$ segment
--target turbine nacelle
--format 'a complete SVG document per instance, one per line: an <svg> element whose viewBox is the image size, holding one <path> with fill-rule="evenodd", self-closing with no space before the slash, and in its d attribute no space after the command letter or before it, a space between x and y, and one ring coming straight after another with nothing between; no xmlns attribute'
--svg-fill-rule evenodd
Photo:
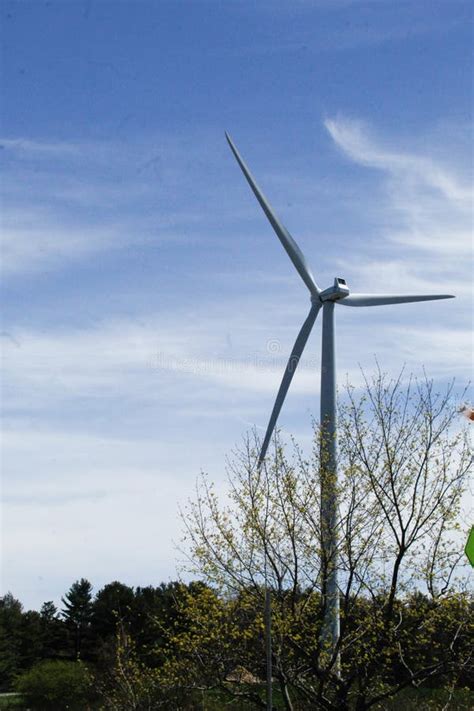
<svg viewBox="0 0 474 711"><path fill-rule="evenodd" d="M332 286L319 293L319 298L322 302L329 301L337 301L344 298L350 294L349 289L346 282L343 278L335 278L333 286Z"/></svg>

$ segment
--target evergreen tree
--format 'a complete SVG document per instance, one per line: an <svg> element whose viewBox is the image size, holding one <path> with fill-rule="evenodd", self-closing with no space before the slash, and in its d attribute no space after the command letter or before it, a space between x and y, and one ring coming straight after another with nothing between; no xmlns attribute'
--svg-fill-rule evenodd
<svg viewBox="0 0 474 711"><path fill-rule="evenodd" d="M110 638L115 639L117 628L119 624L127 631L130 625L131 618L134 599L134 593L133 588L119 582L115 581L104 586L97 594L92 607L92 613L91 624L93 636L98 638L104 641Z"/></svg>
<svg viewBox="0 0 474 711"><path fill-rule="evenodd" d="M58 610L52 601L47 601L41 606L40 617L43 645L43 659L53 659L63 656L67 648L67 642L65 625L64 621L59 618Z"/></svg>
<svg viewBox="0 0 474 711"><path fill-rule="evenodd" d="M62 616L72 637L73 641L74 658L77 660L83 656L87 656L87 643L89 635L92 612L92 584L87 580L82 578L73 584L62 600L64 607L62 611Z"/></svg>
<svg viewBox="0 0 474 711"><path fill-rule="evenodd" d="M93 648L94 659L102 668L114 663L118 636L122 639L124 635L129 635L134 598L133 588L116 581L108 584L98 592L93 603L91 622L91 637Z"/></svg>
<svg viewBox="0 0 474 711"><path fill-rule="evenodd" d="M43 658L43 638L41 622L41 615L37 611L29 610L22 614L20 626L20 652L21 666L22 670L28 669Z"/></svg>
<svg viewBox="0 0 474 711"><path fill-rule="evenodd" d="M0 599L0 691L9 691L14 676L21 670L21 638L23 609L21 603L13 597L12 593L8 593Z"/></svg>
<svg viewBox="0 0 474 711"><path fill-rule="evenodd" d="M163 652L167 637L163 630L169 627L173 627L178 617L177 599L182 596L186 586L177 582L163 583L158 586L136 587L131 629L131 635L137 646L137 652L141 661L152 667L159 666L163 660Z"/></svg>
<svg viewBox="0 0 474 711"><path fill-rule="evenodd" d="M58 611L56 605L51 601L47 601L43 603L40 611L41 617L44 623L47 624L51 623L52 621L58 618Z"/></svg>

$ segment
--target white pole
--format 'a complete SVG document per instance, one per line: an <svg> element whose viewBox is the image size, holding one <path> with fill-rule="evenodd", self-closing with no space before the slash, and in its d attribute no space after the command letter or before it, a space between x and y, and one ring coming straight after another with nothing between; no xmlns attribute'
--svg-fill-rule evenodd
<svg viewBox="0 0 474 711"><path fill-rule="evenodd" d="M322 644L332 658L340 635L340 618L337 573L337 474L336 461L337 453L336 430L336 380L335 357L334 302L326 301L323 306L321 388L321 408L320 412L321 428L321 516L323 556L327 567L323 583L325 610L322 632ZM338 657L335 661L335 673L340 674L340 663Z"/></svg>

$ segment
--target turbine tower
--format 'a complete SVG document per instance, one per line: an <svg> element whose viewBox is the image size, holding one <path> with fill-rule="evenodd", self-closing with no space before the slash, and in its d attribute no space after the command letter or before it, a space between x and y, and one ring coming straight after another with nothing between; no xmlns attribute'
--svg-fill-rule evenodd
<svg viewBox="0 0 474 711"><path fill-rule="evenodd" d="M288 231L279 219L258 186L228 133L226 139L249 185L288 255L310 293L311 307L296 339L281 382L270 418L259 456L258 467L263 463L277 420L297 366L320 310L323 310L320 406L321 450L321 519L323 562L323 594L325 605L325 615L323 623L322 640L328 652L331 664L338 670L339 602L337 575L337 508L336 485L337 481L336 460L336 382L334 314L335 306L362 307L390 305L453 298L452 295L439 294L427 295L369 294L351 294L344 278L335 278L333 285L323 290L317 284L302 252Z"/></svg>

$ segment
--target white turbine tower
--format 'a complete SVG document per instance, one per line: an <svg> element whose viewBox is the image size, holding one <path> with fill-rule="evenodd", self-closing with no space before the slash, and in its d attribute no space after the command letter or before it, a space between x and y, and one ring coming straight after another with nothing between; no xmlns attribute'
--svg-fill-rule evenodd
<svg viewBox="0 0 474 711"><path fill-rule="evenodd" d="M451 295L439 294L433 295L351 294L345 280L335 277L333 285L323 290L317 285L303 254L289 232L280 221L258 186L227 132L226 137L231 149L251 188L279 239L310 293L311 307L296 339L281 382L263 442L259 457L259 467L263 461L281 409L302 353L320 310L323 309L320 413L322 461L324 468L321 496L323 551L326 573L323 582L323 593L325 604L325 613L322 636L333 664L338 668L339 611L339 601L337 577L337 544L336 529L337 511L336 488L337 477L336 466L336 392L334 310L336 304L351 307L381 306L453 298Z"/></svg>

